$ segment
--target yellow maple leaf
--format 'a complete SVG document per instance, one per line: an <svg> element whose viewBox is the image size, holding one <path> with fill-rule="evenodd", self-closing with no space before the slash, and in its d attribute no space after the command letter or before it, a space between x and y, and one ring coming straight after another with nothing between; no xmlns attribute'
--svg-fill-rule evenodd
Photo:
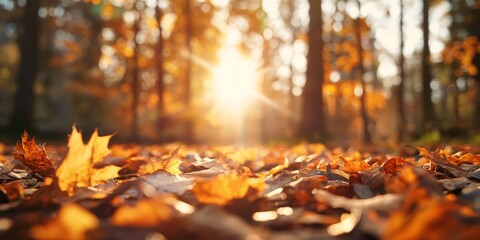
<svg viewBox="0 0 480 240"><path fill-rule="evenodd" d="M68 153L56 171L56 175L60 189L68 192L71 196L75 187L86 187L98 184L102 181L113 178L118 177L118 172L121 168L117 166L108 166L98 169L94 168L94 164L101 162L105 156L109 154L108 143L112 135L102 136L98 136L98 132L96 129L95 131L86 145L85 145L81 134L74 125L68 142Z"/></svg>
<svg viewBox="0 0 480 240"><path fill-rule="evenodd" d="M140 167L138 173L142 175L149 174L155 172L159 170L163 170L168 172L172 174L180 174L182 173L179 169L180 164L182 163L178 156L178 152L180 148L181 147L177 147L170 155L170 156L164 159L153 159L149 160L146 164Z"/></svg>

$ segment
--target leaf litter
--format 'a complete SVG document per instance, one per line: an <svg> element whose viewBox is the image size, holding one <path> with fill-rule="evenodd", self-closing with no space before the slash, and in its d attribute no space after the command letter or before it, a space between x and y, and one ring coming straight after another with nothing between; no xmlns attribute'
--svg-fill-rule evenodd
<svg viewBox="0 0 480 240"><path fill-rule="evenodd" d="M480 234L480 185L479 181L480 149L470 146L447 147L431 150L417 146L417 154L395 156L369 146L366 151L339 148L329 149L323 145L303 143L290 147L284 147L182 146L175 144L146 146L132 145L108 145L112 135L102 136L96 130L85 144L81 134L74 126L68 140L68 152L60 159L62 146L49 146L48 151L25 132L12 153L4 150L0 153L0 239L326 239L335 237L353 239L472 239Z"/></svg>

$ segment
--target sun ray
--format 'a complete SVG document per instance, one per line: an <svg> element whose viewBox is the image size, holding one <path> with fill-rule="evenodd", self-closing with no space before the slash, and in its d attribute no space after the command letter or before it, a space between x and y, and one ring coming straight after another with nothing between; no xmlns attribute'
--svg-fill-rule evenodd
<svg viewBox="0 0 480 240"><path fill-rule="evenodd" d="M291 119L295 119L295 116L289 111L285 109L274 101L269 98L261 93L257 91L252 95L263 103L286 116Z"/></svg>
<svg viewBox="0 0 480 240"><path fill-rule="evenodd" d="M257 100L278 112L291 119L295 119L294 114L277 103L273 100L266 96L258 90L256 85L259 77L273 70L271 67L264 67L256 69L256 65L249 60L244 58L236 49L224 49L220 51L221 64L216 66L201 58L195 55L185 51L181 52L183 56L190 58L193 62L206 69L214 74L213 85L213 89L210 94L205 94L204 100L208 102L214 102L213 111L220 112L229 112L236 116L243 115L246 108L252 101Z"/></svg>
<svg viewBox="0 0 480 240"><path fill-rule="evenodd" d="M192 53L185 50L181 52L181 54L182 56L190 59L195 63L199 65L212 72L215 71L216 67L216 66L193 54Z"/></svg>

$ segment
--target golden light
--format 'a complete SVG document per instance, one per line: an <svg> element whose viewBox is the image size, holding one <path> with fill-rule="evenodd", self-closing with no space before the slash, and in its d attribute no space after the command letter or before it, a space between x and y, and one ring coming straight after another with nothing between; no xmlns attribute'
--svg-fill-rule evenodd
<svg viewBox="0 0 480 240"><path fill-rule="evenodd" d="M256 212L252 215L252 219L259 222L271 221L277 219L278 216L277 212L273 211L267 211L263 212Z"/></svg>
<svg viewBox="0 0 480 240"><path fill-rule="evenodd" d="M251 102L257 93L256 88L256 82L257 78L256 73L256 62L246 58L235 48L227 48L219 51L219 56L221 62L219 66L215 68L214 73L213 85L216 104L223 111L227 111L231 113L242 114L246 108Z"/></svg>

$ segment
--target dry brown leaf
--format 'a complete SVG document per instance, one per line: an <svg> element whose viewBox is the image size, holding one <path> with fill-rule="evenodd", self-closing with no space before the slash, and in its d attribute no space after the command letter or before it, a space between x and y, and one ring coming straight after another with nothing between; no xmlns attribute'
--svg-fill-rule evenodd
<svg viewBox="0 0 480 240"><path fill-rule="evenodd" d="M99 222L96 216L91 213L78 205L74 203L70 203L63 206L59 211L56 218L45 225L38 225L33 227L30 232L31 236L36 239L87 239L85 233L90 230L94 229L98 226Z"/></svg>
<svg viewBox="0 0 480 240"><path fill-rule="evenodd" d="M449 161L454 163L455 165L466 164L480 165L480 154L475 155L470 153L467 153L459 157L457 157L453 155L448 158Z"/></svg>
<svg viewBox="0 0 480 240"><path fill-rule="evenodd" d="M163 170L168 172L172 174L180 174L182 173L179 169L180 164L182 163L180 159L179 160L178 152L180 148L181 147L177 147L170 155L170 156L165 159L153 159L149 160L146 164L140 167L138 173L142 175L149 174L155 172L159 170Z"/></svg>
<svg viewBox="0 0 480 240"><path fill-rule="evenodd" d="M63 191L59 188L59 184L57 183L58 179L54 179L49 177L44 179L42 186L31 195L29 196L28 201L24 201L22 205L27 208L36 208L43 207L54 204L58 204L58 199L64 199L67 197L67 193Z"/></svg>
<svg viewBox="0 0 480 240"><path fill-rule="evenodd" d="M34 172L38 173L44 177L51 176L54 174L54 167L51 161L47 157L46 152L44 146L40 147L35 142L35 138L29 139L28 132L27 134L26 130L22 136L22 140L21 144L17 143L16 150L13 154L14 158L20 161Z"/></svg>
<svg viewBox="0 0 480 240"><path fill-rule="evenodd" d="M416 148L419 152L419 154L420 156L425 158L432 159L434 158L433 154L428 150L424 148L420 147L416 147Z"/></svg>
<svg viewBox="0 0 480 240"><path fill-rule="evenodd" d="M362 160L355 160L349 161L342 157L339 158L343 160L343 168L342 170L346 173L352 174L353 173L357 173L361 171L371 170L371 166L369 164Z"/></svg>
<svg viewBox="0 0 480 240"><path fill-rule="evenodd" d="M109 154L108 143L112 135L102 136L98 136L97 129L95 131L86 145L84 144L81 133L74 126L68 142L68 153L56 172L60 189L68 192L71 196L75 187L86 187L98 184L105 180L118 177L118 171L122 168L115 166L108 166L98 169L94 168L94 164L101 162L105 156Z"/></svg>
<svg viewBox="0 0 480 240"><path fill-rule="evenodd" d="M23 198L24 194L24 190L20 182L18 181L14 181L0 186L0 191L4 192L8 198L9 201L13 201L18 199Z"/></svg>
<svg viewBox="0 0 480 240"><path fill-rule="evenodd" d="M261 191L265 188L264 182L258 179L253 180L248 178L248 176L244 175L239 175L235 173L225 175L220 175L216 177L211 179L197 180L192 190L196 197L199 202L206 204L213 204L224 205L230 201L236 199L244 198L250 186L251 187Z"/></svg>
<svg viewBox="0 0 480 240"><path fill-rule="evenodd" d="M395 174L400 170L404 163L404 161L402 158L398 157L394 157L386 161L382 164L383 170L384 173L391 174Z"/></svg>
<svg viewBox="0 0 480 240"><path fill-rule="evenodd" d="M428 192L424 189L419 188L414 190L409 193L402 207L393 212L389 220L386 234L383 239L474 239L478 238L479 231L478 224L473 221L466 221L473 216L467 213L474 213L473 209L467 207L463 207L453 199L445 198L433 198L429 196Z"/></svg>
<svg viewBox="0 0 480 240"><path fill-rule="evenodd" d="M111 219L112 224L118 226L143 227L152 227L156 226L163 221L170 219L173 213L173 212L170 206L163 202L163 197L158 197L151 199L145 199L139 200L134 206L128 205L124 205L116 210Z"/></svg>

